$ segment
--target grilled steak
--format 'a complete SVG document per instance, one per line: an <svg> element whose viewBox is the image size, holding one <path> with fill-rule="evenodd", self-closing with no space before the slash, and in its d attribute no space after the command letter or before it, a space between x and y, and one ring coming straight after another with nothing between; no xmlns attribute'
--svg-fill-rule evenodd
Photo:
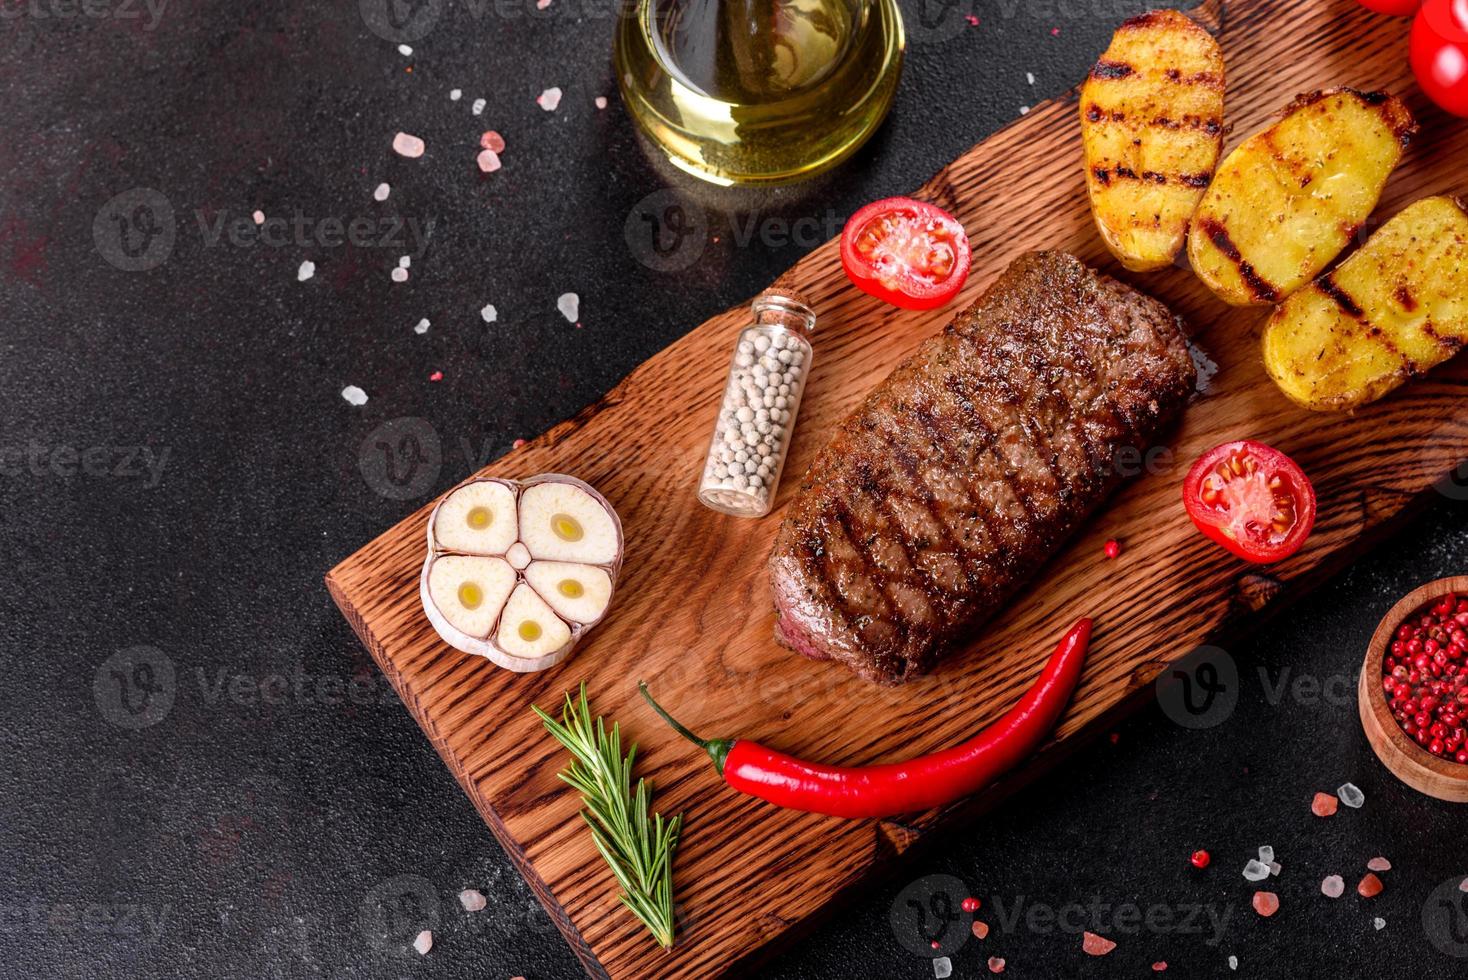
<svg viewBox="0 0 1468 980"><path fill-rule="evenodd" d="M1194 389L1195 372L1178 320L1159 302L1098 274L1067 253L1041 251L1017 259L974 306L957 315L941 335L926 342L864 400L809 469L782 523L770 561L779 642L811 658L839 660L866 679L893 685L929 670L957 637L993 615L1122 480L1117 453L1130 449L1145 453Z"/></svg>

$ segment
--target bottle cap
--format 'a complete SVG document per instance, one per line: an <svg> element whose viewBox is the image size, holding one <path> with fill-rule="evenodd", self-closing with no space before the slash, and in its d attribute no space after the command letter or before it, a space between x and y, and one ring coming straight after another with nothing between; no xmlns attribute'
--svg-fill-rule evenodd
<svg viewBox="0 0 1468 980"><path fill-rule="evenodd" d="M778 282L758 295L752 305L757 323L765 324L778 324L803 334L811 333L815 324L816 314L803 294L793 289L785 288Z"/></svg>

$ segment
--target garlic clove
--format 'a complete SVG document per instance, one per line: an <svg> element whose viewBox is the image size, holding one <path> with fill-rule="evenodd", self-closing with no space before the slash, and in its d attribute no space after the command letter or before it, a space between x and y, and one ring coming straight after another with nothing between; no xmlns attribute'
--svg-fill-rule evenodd
<svg viewBox="0 0 1468 980"><path fill-rule="evenodd" d="M611 598L612 586L610 575L601 568L586 564L539 561L529 565L524 572L525 580L551 607L561 617L576 623L595 624L605 612Z"/></svg>
<svg viewBox="0 0 1468 980"><path fill-rule="evenodd" d="M504 608L496 638L496 644L511 657L531 661L553 656L569 646L571 638L570 629L535 591L522 582L514 590Z"/></svg>
<svg viewBox="0 0 1468 980"><path fill-rule="evenodd" d="M457 555L442 555L433 560L428 570L427 589L432 605L452 629L468 638L483 639L489 636L518 580L515 570L501 558Z"/></svg>
<svg viewBox="0 0 1468 980"><path fill-rule="evenodd" d="M537 559L611 565L616 560L620 546L619 527L607 505L579 486L553 479L527 486L520 498L520 539Z"/></svg>
<svg viewBox="0 0 1468 980"><path fill-rule="evenodd" d="M466 484L449 494L437 508L431 531L432 540L437 550L479 555L503 555L516 541L518 532L515 494L509 485L493 480L480 480Z"/></svg>

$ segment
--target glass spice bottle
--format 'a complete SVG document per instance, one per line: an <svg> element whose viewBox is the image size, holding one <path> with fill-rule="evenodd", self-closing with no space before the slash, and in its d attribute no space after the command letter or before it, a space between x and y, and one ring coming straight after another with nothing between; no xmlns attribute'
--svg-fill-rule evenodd
<svg viewBox="0 0 1468 980"><path fill-rule="evenodd" d="M735 516L760 518L770 511L788 452L813 353L809 339L817 317L807 302L795 292L776 287L765 291L752 303L752 323L739 334L699 488L698 499L712 509Z"/></svg>

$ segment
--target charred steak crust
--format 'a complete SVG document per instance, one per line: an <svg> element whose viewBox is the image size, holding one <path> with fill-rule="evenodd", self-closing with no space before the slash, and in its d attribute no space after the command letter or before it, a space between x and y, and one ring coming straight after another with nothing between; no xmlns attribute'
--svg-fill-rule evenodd
<svg viewBox="0 0 1468 980"><path fill-rule="evenodd" d="M956 639L993 615L1123 479L1117 453L1130 447L1144 454L1183 407L1196 380L1180 321L1160 302L1094 272L1066 252L1036 252L1017 258L978 301L892 372L845 421L806 474L781 526L769 563L780 643L815 659L837 659L868 680L894 685L931 669Z"/></svg>

